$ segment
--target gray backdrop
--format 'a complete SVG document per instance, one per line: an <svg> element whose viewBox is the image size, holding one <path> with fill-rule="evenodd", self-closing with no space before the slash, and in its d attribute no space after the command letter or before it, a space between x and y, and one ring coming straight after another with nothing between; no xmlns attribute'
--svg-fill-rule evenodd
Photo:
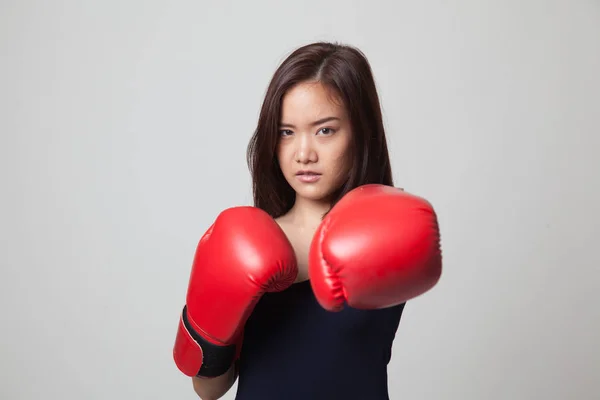
<svg viewBox="0 0 600 400"><path fill-rule="evenodd" d="M2 1L0 6L1 262L0 398L13 400L54 399L195 399L190 380L175 369L171 352L196 242L221 209L251 202L245 152L269 78L283 58L297 46L322 38L359 45L371 61L380 90L397 186L429 198L440 213L445 269L438 287L408 304L397 335L389 374L392 399L598 399L600 395L600 314L597 295L600 284L599 226L600 4L596 1L385 1L222 2L190 1ZM225 398L232 400L235 386Z"/></svg>

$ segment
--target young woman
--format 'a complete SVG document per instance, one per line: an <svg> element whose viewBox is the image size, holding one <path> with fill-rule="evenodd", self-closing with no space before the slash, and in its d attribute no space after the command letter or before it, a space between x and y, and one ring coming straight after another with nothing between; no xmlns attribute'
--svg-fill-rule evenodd
<svg viewBox="0 0 600 400"><path fill-rule="evenodd" d="M237 207L223 212L199 243L174 352L178 367L193 378L194 389L202 400L216 399L225 394L239 377L236 400L307 399L388 399L387 366L391 358L392 344L407 299L423 293L438 281L441 266L435 216L427 202L394 189L378 94L368 61L358 49L348 46L320 42L298 48L278 68L268 88L256 130L248 149L248 159L253 179L254 207ZM417 218L419 230L411 230L409 242L401 235L395 217L397 210L406 210L401 218Z"/></svg>

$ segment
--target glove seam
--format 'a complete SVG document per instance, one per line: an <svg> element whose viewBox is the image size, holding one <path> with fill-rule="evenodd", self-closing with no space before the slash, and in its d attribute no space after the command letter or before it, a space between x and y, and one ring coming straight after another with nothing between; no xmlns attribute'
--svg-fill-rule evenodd
<svg viewBox="0 0 600 400"><path fill-rule="evenodd" d="M331 280L333 282L331 290L333 294L334 308L339 311L342 308L346 298L345 291L338 273L340 268L338 266L338 270L334 270L331 264L327 261L325 253L323 251L323 243L327 230L331 224L331 219L328 218L324 223L319 235L319 253L321 254L320 261L322 265L322 270L326 271L328 276Z"/></svg>

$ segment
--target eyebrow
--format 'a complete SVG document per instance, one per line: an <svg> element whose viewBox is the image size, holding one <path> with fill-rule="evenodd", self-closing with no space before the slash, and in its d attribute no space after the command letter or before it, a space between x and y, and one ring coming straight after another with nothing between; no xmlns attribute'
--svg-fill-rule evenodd
<svg viewBox="0 0 600 400"><path fill-rule="evenodd" d="M326 122L335 121L333 120L340 121L340 118L331 116L329 117L323 118L318 120L311 123L311 126L314 126L322 124ZM282 128L294 128L296 127L292 124L286 123L281 123L279 126Z"/></svg>

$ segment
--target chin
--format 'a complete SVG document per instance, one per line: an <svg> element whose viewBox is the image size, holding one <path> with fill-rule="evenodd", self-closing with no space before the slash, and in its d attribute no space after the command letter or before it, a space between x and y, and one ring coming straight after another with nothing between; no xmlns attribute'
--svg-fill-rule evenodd
<svg viewBox="0 0 600 400"><path fill-rule="evenodd" d="M324 188L313 186L311 187L294 187L295 193L296 191L296 196L308 200L318 202L322 202L328 200L335 189L328 188Z"/></svg>

